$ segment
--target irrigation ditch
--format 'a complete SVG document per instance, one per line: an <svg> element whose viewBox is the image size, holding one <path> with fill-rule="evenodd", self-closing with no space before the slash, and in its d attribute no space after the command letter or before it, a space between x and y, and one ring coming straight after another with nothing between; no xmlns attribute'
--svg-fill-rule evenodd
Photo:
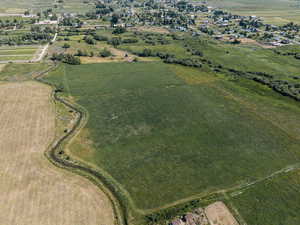
<svg viewBox="0 0 300 225"><path fill-rule="evenodd" d="M126 205L126 198L121 196L122 191L118 189L116 185L113 185L111 181L104 175L89 166L83 164L68 157L68 159L62 158L58 152L59 150L63 148L72 137L79 131L83 124L86 117L86 113L84 109L78 105L73 104L69 102L62 98L58 95L61 91L57 87L51 83L42 78L49 72L57 68L59 64L55 64L46 70L41 72L34 77L35 81L48 85L52 88L52 95L54 100L61 103L69 109L74 111L78 116L73 125L66 133L57 140L54 141L45 152L45 156L51 163L60 168L64 169L82 176L88 179L103 191L106 195L110 201L112 205L115 217L115 221L116 225L128 225L128 208Z"/></svg>
<svg viewBox="0 0 300 225"><path fill-rule="evenodd" d="M254 181L225 189L216 191L203 195L196 195L156 209L148 210L144 210L136 209L134 205L127 196L127 195L115 181L102 171L97 170L86 164L70 157L67 158L62 156L59 152L69 143L70 139L76 135L84 125L87 118L88 112L81 106L75 103L66 100L60 96L61 91L59 87L43 79L47 73L57 68L59 64L55 64L46 70L39 73L39 74L33 78L38 82L48 85L52 88L52 95L54 100L61 103L68 108L76 113L78 116L70 129L61 137L50 145L45 154L49 161L56 166L80 175L90 180L106 194L112 204L115 216L116 225L128 225L133 213L138 212L148 224L156 224L170 220L176 216L187 212L204 204L206 205L218 200L229 201L227 197L241 194L243 191L252 187L256 184L272 178L300 168L300 164L291 165L287 167L277 171L270 175ZM237 216L240 224L244 224L244 220ZM236 213L231 206L229 206L235 215ZM227 198L224 197L225 194Z"/></svg>

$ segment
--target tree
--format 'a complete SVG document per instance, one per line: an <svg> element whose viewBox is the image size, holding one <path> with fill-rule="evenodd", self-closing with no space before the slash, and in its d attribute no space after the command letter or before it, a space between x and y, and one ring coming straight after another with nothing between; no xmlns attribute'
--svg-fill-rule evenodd
<svg viewBox="0 0 300 225"><path fill-rule="evenodd" d="M107 49L105 47L102 51L101 50L99 55L102 57L108 57L112 55L112 53Z"/></svg>
<svg viewBox="0 0 300 225"><path fill-rule="evenodd" d="M240 44L242 42L236 38L235 38L233 42L231 43L234 44Z"/></svg>
<svg viewBox="0 0 300 225"><path fill-rule="evenodd" d="M61 60L65 63L73 65L80 65L81 63L81 61L79 57L75 57L74 55L70 54L65 54L63 60Z"/></svg>
<svg viewBox="0 0 300 225"><path fill-rule="evenodd" d="M142 53L139 55L143 57L148 57L152 55L152 53L151 49L144 49Z"/></svg>
<svg viewBox="0 0 300 225"><path fill-rule="evenodd" d="M88 54L86 50L84 51L83 51L80 49L78 49L76 55L77 56L88 56Z"/></svg>
<svg viewBox="0 0 300 225"><path fill-rule="evenodd" d="M112 26L118 23L119 17L117 14L113 14L111 20L111 26Z"/></svg>
<svg viewBox="0 0 300 225"><path fill-rule="evenodd" d="M49 19L52 21L56 21L58 18L56 14L53 14L51 18Z"/></svg>
<svg viewBox="0 0 300 225"><path fill-rule="evenodd" d="M121 44L122 42L121 38L117 37L113 37L112 39L107 42L115 47Z"/></svg>
<svg viewBox="0 0 300 225"><path fill-rule="evenodd" d="M66 43L61 47L65 49L66 49L70 48L70 44Z"/></svg>
<svg viewBox="0 0 300 225"><path fill-rule="evenodd" d="M115 34L121 34L126 32L126 28L125 27L121 27L119 26L115 28L112 33Z"/></svg>
<svg viewBox="0 0 300 225"><path fill-rule="evenodd" d="M85 36L85 38L84 39L87 44L94 45L96 44L96 40L91 36Z"/></svg>

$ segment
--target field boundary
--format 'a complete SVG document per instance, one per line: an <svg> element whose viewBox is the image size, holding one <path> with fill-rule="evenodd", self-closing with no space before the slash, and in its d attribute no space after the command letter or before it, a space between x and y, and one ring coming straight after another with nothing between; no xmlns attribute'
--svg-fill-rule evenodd
<svg viewBox="0 0 300 225"><path fill-rule="evenodd" d="M88 164L82 160L77 159L72 156L70 160L65 160L58 156L57 152L60 148L65 149L70 143L71 140L77 136L86 123L89 116L89 114L86 109L76 103L67 100L57 95L62 92L53 84L43 79L44 75L58 67L57 63L54 66L47 70L40 73L35 79L37 81L51 86L53 90L53 99L60 102L68 108L74 110L79 116L70 130L63 136L59 140L54 142L45 153L48 160L58 167L66 169L78 174L88 179L101 189L108 197L112 203L116 218L117 225L128 225L129 219L132 213L137 213L143 216L151 216L151 214L156 214L175 207L179 207L183 204L187 204L192 201L197 200L202 204L223 199L228 201L232 197L242 194L244 190L251 188L257 184L281 175L300 169L300 163L287 166L268 175L247 183L244 182L237 185L222 189L211 191L213 190L207 190L189 197L175 201L160 207L149 209L140 209L136 207L126 190L122 190L122 186L119 184L108 174L100 168L93 165ZM235 214L238 213L230 207ZM246 222L242 220L243 224Z"/></svg>
<svg viewBox="0 0 300 225"><path fill-rule="evenodd" d="M44 71L37 75L34 79L36 81L47 85L52 88L52 98L56 101L58 101L68 108L74 110L79 116L70 130L64 135L53 142L44 153L45 157L53 164L58 168L62 168L82 176L89 180L104 192L112 204L112 206L115 216L115 223L118 225L126 225L128 224L126 208L119 203L123 202L116 198L117 193L113 193L114 187L113 190L107 187L113 187L106 180L105 176L84 165L84 166L77 162L69 160L70 161L57 157L56 151L65 145L73 136L77 134L80 130L84 124L85 119L86 115L84 109L78 105L74 105L59 97L58 97L57 93L59 92L53 84L42 79L42 77L51 71L57 68L59 64L54 64L53 66Z"/></svg>

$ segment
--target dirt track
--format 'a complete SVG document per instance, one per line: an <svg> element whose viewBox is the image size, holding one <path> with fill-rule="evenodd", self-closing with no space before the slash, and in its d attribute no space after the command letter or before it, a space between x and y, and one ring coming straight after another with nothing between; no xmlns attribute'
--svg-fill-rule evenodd
<svg viewBox="0 0 300 225"><path fill-rule="evenodd" d="M104 193L100 192L98 188L87 180L81 177L55 167L44 157L44 152L54 137L55 119L54 110L49 100L50 98L51 89L47 86L36 82L27 82L23 83L16 83L0 84L0 194L0 217L1 225L112 225L114 221L113 211L110 202Z"/></svg>

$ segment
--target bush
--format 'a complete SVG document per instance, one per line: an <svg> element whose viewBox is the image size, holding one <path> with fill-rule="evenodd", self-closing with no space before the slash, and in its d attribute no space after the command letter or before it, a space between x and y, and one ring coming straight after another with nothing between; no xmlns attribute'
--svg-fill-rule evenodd
<svg viewBox="0 0 300 225"><path fill-rule="evenodd" d="M84 39L87 44L94 45L96 44L96 40L91 36L85 36L85 38Z"/></svg>
<svg viewBox="0 0 300 225"><path fill-rule="evenodd" d="M121 34L126 32L126 28L122 27L116 27L113 31L112 33L115 34Z"/></svg>
<svg viewBox="0 0 300 225"><path fill-rule="evenodd" d="M88 54L86 50L84 51L83 51L79 49L78 51L77 49L77 53L74 55L79 56L88 56Z"/></svg>
<svg viewBox="0 0 300 225"><path fill-rule="evenodd" d="M53 53L53 54L50 59L54 61L62 61L62 60L64 56L65 55L61 54Z"/></svg>
<svg viewBox="0 0 300 225"><path fill-rule="evenodd" d="M112 53L107 49L105 47L102 51L101 50L99 55L102 57L108 57L112 55Z"/></svg>
<svg viewBox="0 0 300 225"><path fill-rule="evenodd" d="M66 43L61 47L67 49L71 47L70 44Z"/></svg>
<svg viewBox="0 0 300 225"><path fill-rule="evenodd" d="M109 39L106 37L101 35L95 34L93 34L93 38L98 41L106 41Z"/></svg>
<svg viewBox="0 0 300 225"><path fill-rule="evenodd" d="M122 40L122 43L137 43L138 41L138 39L126 39Z"/></svg>
<svg viewBox="0 0 300 225"><path fill-rule="evenodd" d="M152 51L151 49L144 49L142 53L139 54L139 56L144 57L148 57L153 56Z"/></svg>
<svg viewBox="0 0 300 225"><path fill-rule="evenodd" d="M75 55L69 54L60 54L54 53L51 58L51 60L56 61L61 61L65 63L73 65L77 65L81 64L80 58L78 57L73 56Z"/></svg>
<svg viewBox="0 0 300 225"><path fill-rule="evenodd" d="M114 46L117 46L121 44L122 42L121 38L117 37L114 37L108 41L108 44L110 44Z"/></svg>
<svg viewBox="0 0 300 225"><path fill-rule="evenodd" d="M75 55L69 54L65 54L62 61L65 63L73 65L80 65L81 63L80 58L78 57L73 56Z"/></svg>

